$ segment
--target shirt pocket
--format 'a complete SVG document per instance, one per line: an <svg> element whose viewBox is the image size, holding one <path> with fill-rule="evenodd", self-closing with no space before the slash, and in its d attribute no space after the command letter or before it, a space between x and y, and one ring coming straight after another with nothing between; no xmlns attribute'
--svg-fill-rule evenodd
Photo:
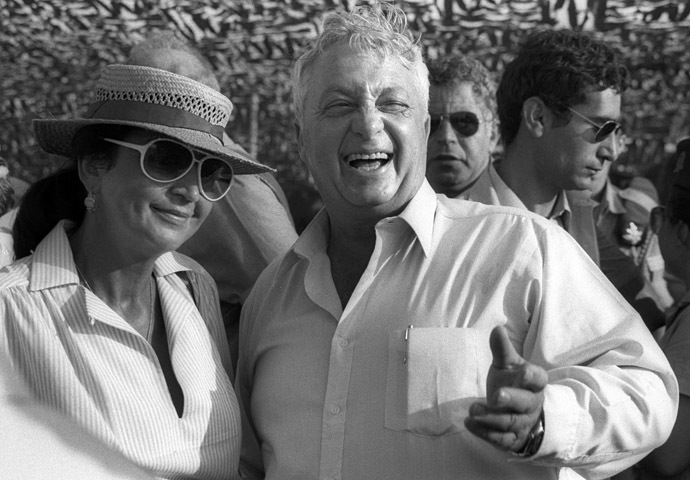
<svg viewBox="0 0 690 480"><path fill-rule="evenodd" d="M389 335L385 414L385 428L427 437L436 437L465 432L464 420L472 403L484 398L486 377L492 359L489 343L490 328L415 328L414 329L393 331Z"/></svg>

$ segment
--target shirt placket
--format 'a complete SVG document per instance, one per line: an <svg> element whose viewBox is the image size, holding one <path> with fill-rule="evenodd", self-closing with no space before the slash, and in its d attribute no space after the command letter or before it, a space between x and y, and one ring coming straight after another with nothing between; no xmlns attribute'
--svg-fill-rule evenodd
<svg viewBox="0 0 690 480"><path fill-rule="evenodd" d="M382 221L377 231L376 245L367 267L353 293L342 315L332 340L331 345L328 380L323 415L320 472L319 479L324 480L342 480L342 474L345 438L345 429L347 417L347 401L353 364L353 355L358 321L366 318L366 309L369 287L375 279L386 258L390 257L395 250L399 236L393 233L401 228L401 220L397 218L389 218Z"/></svg>

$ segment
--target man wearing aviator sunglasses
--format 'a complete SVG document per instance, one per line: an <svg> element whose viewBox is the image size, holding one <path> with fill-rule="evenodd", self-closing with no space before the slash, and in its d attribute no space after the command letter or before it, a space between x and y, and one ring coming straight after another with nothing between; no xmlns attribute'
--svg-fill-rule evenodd
<svg viewBox="0 0 690 480"><path fill-rule="evenodd" d="M568 231L598 264L600 260L592 203L589 197L589 190L606 162L614 161L618 155L617 133L621 131L620 118L621 95L628 85L627 71L618 56L609 46L583 33L562 30L537 32L529 37L512 62L507 65L497 91L498 112L504 149L503 157L495 168L490 166L466 194L466 198L484 203L507 205L532 211L556 223Z"/></svg>
<svg viewBox="0 0 690 480"><path fill-rule="evenodd" d="M628 87L628 73L616 52L607 45L582 32L560 30L537 32L529 36L513 61L506 66L497 90L497 107L504 150L502 158L495 166L490 165L467 191L462 194L464 198L484 203L521 208L545 217L568 231L596 263L611 282L642 314L649 302L638 303L636 298L645 281L618 275L621 263L633 263L615 248L609 248L611 243L596 227L593 202L590 197L590 191L604 165L617 159L621 109L621 95ZM637 272L632 264L626 271Z"/></svg>
<svg viewBox="0 0 690 480"><path fill-rule="evenodd" d="M495 121L495 84L489 72L479 61L467 56L451 55L429 61L430 95L429 107L430 119L430 131L427 147L427 164L426 175L427 179L436 192L455 198L471 186L490 162L491 153L495 148L498 136Z"/></svg>

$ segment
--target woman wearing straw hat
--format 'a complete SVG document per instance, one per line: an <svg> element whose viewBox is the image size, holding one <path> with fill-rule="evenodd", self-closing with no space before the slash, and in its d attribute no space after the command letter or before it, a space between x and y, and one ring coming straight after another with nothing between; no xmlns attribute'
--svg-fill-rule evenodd
<svg viewBox="0 0 690 480"><path fill-rule="evenodd" d="M231 378L232 368L221 320L215 284L205 271L175 250L196 231L210 211L213 202L223 197L230 187L233 174L258 173L269 170L223 142L223 132L233 106L222 94L186 77L153 68L128 65L110 65L102 71L95 97L84 118L69 120L36 120L33 127L39 144L45 151L71 158L73 164L32 186L26 195L15 224L14 238L17 261L0 273L0 349L7 350L13 365L40 400L63 412L157 478L236 479L240 440L239 412Z"/></svg>

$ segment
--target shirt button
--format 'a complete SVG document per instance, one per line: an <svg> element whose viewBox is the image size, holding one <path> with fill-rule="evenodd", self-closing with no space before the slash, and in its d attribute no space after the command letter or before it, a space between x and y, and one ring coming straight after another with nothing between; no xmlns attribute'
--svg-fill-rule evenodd
<svg viewBox="0 0 690 480"><path fill-rule="evenodd" d="M341 411L340 407L337 405L333 404L330 408L330 412L332 415L336 415L340 413Z"/></svg>
<svg viewBox="0 0 690 480"><path fill-rule="evenodd" d="M343 338L341 338L339 342L340 347L347 347L349 343L347 339Z"/></svg>

